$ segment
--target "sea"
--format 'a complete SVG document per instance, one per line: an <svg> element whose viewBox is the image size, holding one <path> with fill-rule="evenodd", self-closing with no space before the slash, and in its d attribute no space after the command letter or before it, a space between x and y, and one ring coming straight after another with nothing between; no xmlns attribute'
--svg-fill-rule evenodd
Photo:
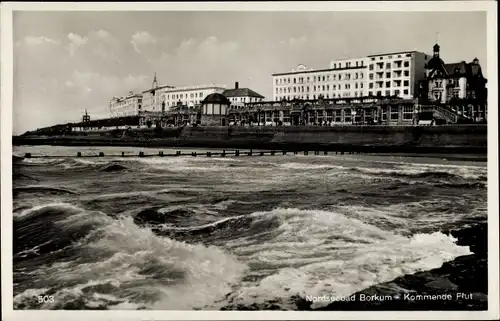
<svg viewBox="0 0 500 321"><path fill-rule="evenodd" d="M83 309L228 310L250 307L297 310L296 297L345 296L404 275L437 268L459 256L471 254L469 247L456 245L456 240L445 232L487 220L487 163L449 160L442 157L412 157L365 155L302 155L199 157L135 157L140 149L146 154L157 154L159 149L119 147L91 147L14 146L14 154L50 155L62 157L25 159L13 165L13 271L14 309ZM89 156L104 152L106 157L76 157L77 151ZM174 153L176 149L161 149L166 153ZM313 308L326 304L315 301ZM188 152L208 150L181 149ZM122 151L131 157L120 157Z"/></svg>

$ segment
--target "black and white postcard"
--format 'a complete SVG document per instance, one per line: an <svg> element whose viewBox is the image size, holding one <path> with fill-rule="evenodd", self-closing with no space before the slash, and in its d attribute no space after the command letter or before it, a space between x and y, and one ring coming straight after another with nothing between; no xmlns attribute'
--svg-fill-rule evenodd
<svg viewBox="0 0 500 321"><path fill-rule="evenodd" d="M6 320L74 320L393 319L499 319L498 248L498 150L497 3L492 1L376 2L275 2L63 3L1 3L1 123L2 309Z"/></svg>

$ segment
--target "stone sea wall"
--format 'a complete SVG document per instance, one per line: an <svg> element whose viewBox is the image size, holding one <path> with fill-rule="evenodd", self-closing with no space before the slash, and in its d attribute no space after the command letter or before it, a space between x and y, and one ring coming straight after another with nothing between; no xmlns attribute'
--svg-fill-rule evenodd
<svg viewBox="0 0 500 321"><path fill-rule="evenodd" d="M53 145L76 146L111 146L182 147L241 149L311 150L340 151L382 152L465 153L486 154L487 142L487 125L457 125L455 126L433 126L423 127L403 126L399 127L381 126L347 126L325 127L304 126L282 127L212 127L156 128L124 131L118 130L103 132L73 133L62 136L19 136L13 137L13 145Z"/></svg>

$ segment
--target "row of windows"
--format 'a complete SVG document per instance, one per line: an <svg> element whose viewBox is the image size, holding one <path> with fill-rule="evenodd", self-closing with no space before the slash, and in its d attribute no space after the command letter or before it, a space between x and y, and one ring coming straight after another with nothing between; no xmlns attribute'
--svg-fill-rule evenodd
<svg viewBox="0 0 500 321"><path fill-rule="evenodd" d="M344 87L340 84L336 85L336 84L331 85L331 87L328 83L327 85L323 85L313 86L312 88L314 92L319 91L329 91L330 89L335 90L341 90L342 88L347 89L351 89L351 84L344 84ZM302 86L300 87L299 87L276 88L276 94L286 93L289 92L287 93L295 92L293 93L302 92L310 92L311 87L307 86L307 87ZM363 87L363 83L354 83L354 89L362 89Z"/></svg>
<svg viewBox="0 0 500 321"><path fill-rule="evenodd" d="M385 69L398 68L406 67L404 68L406 68L410 66L410 62L408 61L404 61L397 60L399 61L394 61L393 63L387 62L388 63L381 62L377 62L376 64L379 69L380 69L384 68L384 65L385 65ZM374 64L370 64L369 66L369 70L371 71L374 70Z"/></svg>
<svg viewBox="0 0 500 321"><path fill-rule="evenodd" d="M351 62L345 62L344 66L343 64L342 66L342 62L337 62L339 63L333 63L333 67L334 69L338 67L339 68L347 68L352 67ZM364 65L364 61L362 60L360 61L356 61L355 64L356 67L363 67Z"/></svg>
<svg viewBox="0 0 500 321"><path fill-rule="evenodd" d="M405 53L405 57L411 57L411 53L407 53L406 55ZM390 55L386 57L389 59L393 59L393 57L394 56ZM371 57L371 61L375 61L376 59L376 57ZM403 55L399 54L398 53L397 58L402 58L402 56ZM385 57L381 56L380 55L379 60L383 60L384 58Z"/></svg>
<svg viewBox="0 0 500 321"><path fill-rule="evenodd" d="M391 87L391 81L387 81L383 82L384 81L377 81L375 87L378 88L384 88L384 83L386 88L395 87L401 87L401 84L403 84L403 87L408 87L409 85L409 81L407 80L402 81L404 82L398 81L393 81ZM374 87L374 83L372 82L373 83L369 83L369 89L373 89Z"/></svg>
<svg viewBox="0 0 500 321"><path fill-rule="evenodd" d="M309 77L282 78L278 78L274 81L276 85L295 84L303 84L305 79L307 83L314 82L327 82L331 80L335 81L337 80L341 81L342 80L349 80L353 79L355 80L363 78L363 72L354 72L356 73L332 74Z"/></svg>
<svg viewBox="0 0 500 321"><path fill-rule="evenodd" d="M385 90L384 95L385 96L390 96L392 95L399 96L401 95L401 91L397 89L392 91L390 90ZM374 92L373 91L369 91L368 94L370 96L383 96L382 91L378 91ZM404 89L403 91L403 95L407 95L409 94L409 90L408 89Z"/></svg>
<svg viewBox="0 0 500 321"><path fill-rule="evenodd" d="M385 74L385 78L398 78L404 75L404 77L409 77L410 74L408 70L403 71L405 72L399 71L395 71L392 76L391 73L392 72L377 72L376 75L377 73L376 78L374 73L370 73L369 76L369 80L373 80L374 78L378 79L382 79Z"/></svg>
<svg viewBox="0 0 500 321"><path fill-rule="evenodd" d="M193 98L203 98L204 96L204 92L198 92L194 93L190 93L188 97L188 93L182 94L166 94L166 99L169 100L174 99Z"/></svg>
<svg viewBox="0 0 500 321"><path fill-rule="evenodd" d="M406 96L409 95L409 89L400 90L396 89L397 90L376 91L377 92L369 91L367 96L379 96L377 97L386 96L399 96L402 94ZM342 93L335 93L322 95L325 99L334 98L363 97L363 92L355 91L351 96L351 92L347 91ZM315 94L311 96L309 95L277 95L275 98L276 101L298 99L305 99L307 100L312 99L314 100L320 97L320 95L315 95Z"/></svg>
<svg viewBox="0 0 500 321"><path fill-rule="evenodd" d="M451 79L447 81L447 85L452 85L454 87L458 87L459 85L459 80L457 79ZM443 81L441 80L437 80L435 81L434 82L434 87L441 88L443 88Z"/></svg>
<svg viewBox="0 0 500 321"><path fill-rule="evenodd" d="M352 96L350 91L346 91L342 93L334 93L330 94L326 93L326 94L322 96L326 99L333 98L341 98L356 97L360 97L364 96L362 91L357 91L353 92L354 96ZM314 95L277 95L275 99L276 101L280 101L284 99L286 100L297 99L305 99L307 100L312 99L316 99L320 97L320 95L312 94Z"/></svg>
<svg viewBox="0 0 500 321"><path fill-rule="evenodd" d="M262 98L252 97L230 97L229 100L233 102L257 102L262 101Z"/></svg>

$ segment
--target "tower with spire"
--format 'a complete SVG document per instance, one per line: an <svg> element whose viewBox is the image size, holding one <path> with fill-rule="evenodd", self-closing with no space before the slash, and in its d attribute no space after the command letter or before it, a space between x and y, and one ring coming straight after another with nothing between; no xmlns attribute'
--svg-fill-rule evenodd
<svg viewBox="0 0 500 321"><path fill-rule="evenodd" d="M158 86L158 83L156 75L156 71L154 74L154 77L152 85L152 89L154 89L158 88L159 84Z"/></svg>

